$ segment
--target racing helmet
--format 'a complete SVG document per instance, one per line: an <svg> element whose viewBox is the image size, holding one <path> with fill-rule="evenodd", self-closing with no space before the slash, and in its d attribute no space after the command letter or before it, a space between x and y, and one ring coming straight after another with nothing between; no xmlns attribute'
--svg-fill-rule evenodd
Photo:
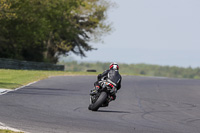
<svg viewBox="0 0 200 133"><path fill-rule="evenodd" d="M118 64L114 62L115 63L111 63L109 68L115 70L119 70L119 65Z"/></svg>

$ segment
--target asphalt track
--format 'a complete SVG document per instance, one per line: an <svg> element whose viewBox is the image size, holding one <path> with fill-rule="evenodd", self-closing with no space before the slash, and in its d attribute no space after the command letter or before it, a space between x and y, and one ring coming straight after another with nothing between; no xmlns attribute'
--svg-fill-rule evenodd
<svg viewBox="0 0 200 133"><path fill-rule="evenodd" d="M123 76L122 85L122 89L118 92L116 101L110 103L109 107L105 108L100 108L98 112L92 112L87 109L89 102L89 90L93 87L93 83L97 78L94 76L66 76L62 77L53 77L43 80L21 89L0 96L0 121L11 127L26 131L32 133L200 133L200 80L179 79L161 78L145 77Z"/></svg>

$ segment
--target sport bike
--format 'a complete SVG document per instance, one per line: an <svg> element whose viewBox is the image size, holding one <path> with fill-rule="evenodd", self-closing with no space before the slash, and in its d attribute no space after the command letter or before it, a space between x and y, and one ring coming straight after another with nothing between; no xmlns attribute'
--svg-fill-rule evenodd
<svg viewBox="0 0 200 133"><path fill-rule="evenodd" d="M102 81L101 86L101 88L97 90L97 93L93 95L90 95L90 104L88 108L89 110L96 111L101 107L105 107L108 106L109 103L112 99L112 97L111 97L113 93L116 93L116 89L117 90L113 84L107 81Z"/></svg>

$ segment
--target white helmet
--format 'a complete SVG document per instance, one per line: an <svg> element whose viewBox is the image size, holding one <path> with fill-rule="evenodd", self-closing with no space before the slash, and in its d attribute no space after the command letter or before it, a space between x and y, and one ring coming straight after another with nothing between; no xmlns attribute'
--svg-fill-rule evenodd
<svg viewBox="0 0 200 133"><path fill-rule="evenodd" d="M109 68L115 70L119 70L119 68L118 64L114 62L115 63L111 63Z"/></svg>

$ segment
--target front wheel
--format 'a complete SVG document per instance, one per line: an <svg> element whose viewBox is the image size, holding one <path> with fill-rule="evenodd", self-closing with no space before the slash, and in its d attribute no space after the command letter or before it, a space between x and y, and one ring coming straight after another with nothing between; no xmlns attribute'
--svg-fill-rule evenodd
<svg viewBox="0 0 200 133"><path fill-rule="evenodd" d="M103 93L102 91L99 97L96 101L95 103L89 105L88 109L93 111L97 111L99 108L99 106L100 108L102 104L106 101L107 97L107 93L103 91Z"/></svg>

